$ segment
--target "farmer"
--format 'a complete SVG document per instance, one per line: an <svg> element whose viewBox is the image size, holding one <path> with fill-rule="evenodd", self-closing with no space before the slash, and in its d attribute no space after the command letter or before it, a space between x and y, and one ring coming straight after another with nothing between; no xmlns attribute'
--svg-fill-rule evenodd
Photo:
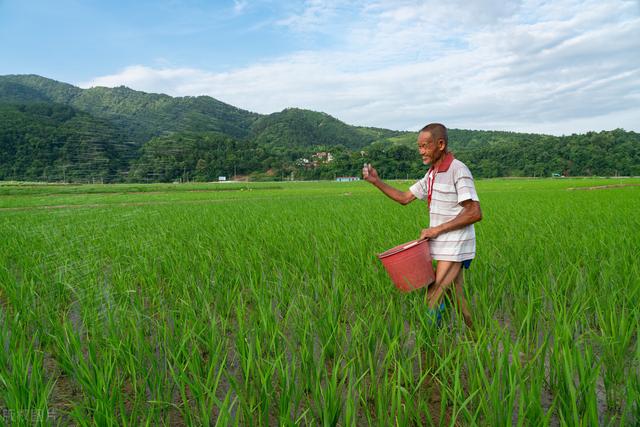
<svg viewBox="0 0 640 427"><path fill-rule="evenodd" d="M455 158L448 150L447 127L438 123L431 123L420 130L417 141L418 148L424 164L430 164L430 168L425 176L410 187L409 191L401 191L387 184L380 179L376 170L368 163L363 168L363 177L390 198L404 206L417 198L427 201L430 216L429 227L421 231L420 239L429 239L431 255L437 262L435 282L428 287L426 297L428 312L432 319L439 321L444 310L444 302L440 303L442 296L454 283L456 296L467 327L472 327L471 315L463 291L463 267L468 269L475 254L475 235L473 223L482 220L482 214L472 175L467 166Z"/></svg>

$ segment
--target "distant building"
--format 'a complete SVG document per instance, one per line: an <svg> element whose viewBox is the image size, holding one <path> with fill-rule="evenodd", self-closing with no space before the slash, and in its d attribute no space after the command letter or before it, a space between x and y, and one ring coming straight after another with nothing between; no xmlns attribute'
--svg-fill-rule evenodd
<svg viewBox="0 0 640 427"><path fill-rule="evenodd" d="M317 152L311 157L314 158L317 163L329 163L333 161L334 159L333 155L329 152Z"/></svg>
<svg viewBox="0 0 640 427"><path fill-rule="evenodd" d="M341 182L359 181L360 179L359 177L351 176L342 176L336 178L336 181Z"/></svg>
<svg viewBox="0 0 640 427"><path fill-rule="evenodd" d="M296 160L295 163L297 166L301 166L306 168L313 167L313 165L308 158L300 158Z"/></svg>
<svg viewBox="0 0 640 427"><path fill-rule="evenodd" d="M312 154L311 158L298 158L295 162L296 166L301 167L308 169L313 169L324 164L332 162L334 159L333 155L329 152L316 152L318 153Z"/></svg>

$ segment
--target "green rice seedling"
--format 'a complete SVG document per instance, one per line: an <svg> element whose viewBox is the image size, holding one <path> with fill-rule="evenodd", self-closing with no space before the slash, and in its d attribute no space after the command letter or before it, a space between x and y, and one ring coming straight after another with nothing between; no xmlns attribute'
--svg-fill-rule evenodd
<svg viewBox="0 0 640 427"><path fill-rule="evenodd" d="M519 340L524 346L523 350L527 353L536 352L540 345L540 339L543 334L543 327L540 317L543 310L544 296L539 292L536 281L529 279L528 284L528 289L522 299L522 301L518 301L510 312L511 327L517 332L517 336Z"/></svg>
<svg viewBox="0 0 640 427"><path fill-rule="evenodd" d="M573 340L571 329L564 325L559 324L556 328L549 362L552 388L557 399L558 417L562 422L572 424L598 424L598 417L596 393L596 384L600 371L600 366L594 358L592 352L588 347L581 349Z"/></svg>
<svg viewBox="0 0 640 427"><path fill-rule="evenodd" d="M112 349L97 340L90 339L82 340L69 322L63 322L50 338L54 346L54 354L63 371L69 375L81 386L84 396L82 406L75 407L70 413L71 417L79 421L84 420L87 416L96 423L106 425L112 425L117 423L117 412L120 406L119 400L122 381L117 371L118 358L117 353L118 349Z"/></svg>
<svg viewBox="0 0 640 427"><path fill-rule="evenodd" d="M479 254L464 279L474 323L473 332L462 325L453 300L441 329L432 328L425 315L424 292L401 294L393 287L375 254L416 237L417 230L427 225L424 205L396 206L365 183L281 183L274 189L251 183L231 191L214 191L215 184L108 187L108 194L95 193L96 188L54 186L0 197L0 306L9 318L18 317L21 326L9 330L22 354L43 352L42 381L55 384L46 404L61 415L60 422L77 424L168 425L179 423L219 425L271 424L302 425L331 424L337 410L339 425L480 425L489 423L527 425L574 423L637 425L639 351L637 343L640 291L635 245L640 238L638 187L568 192L567 187L635 183L640 180L565 179L553 180L481 180L477 183L486 219L476 227ZM62 384L74 392L56 393ZM50 204L69 206L45 209Z"/></svg>
<svg viewBox="0 0 640 427"><path fill-rule="evenodd" d="M380 363L380 376L375 386L376 388L375 401L377 418L379 423L396 423L400 422L401 425L409 421L406 412L406 403L409 399L409 393L406 387L400 382L401 374L401 366L399 361L403 356L398 338L385 343L385 352Z"/></svg>
<svg viewBox="0 0 640 427"><path fill-rule="evenodd" d="M274 349L272 339L279 338L276 323L271 323L273 330L265 332L268 338L266 344L262 338L266 335L261 335L256 326L250 329L245 329L244 320L238 319L238 333L236 337L236 350L239 357L242 370L242 381L240 385L240 393L244 398L243 407L245 419L251 419L257 415L257 421L261 423L268 423L273 393L272 387L277 365L278 359L283 357L283 353L277 354L269 353L270 344ZM251 322L257 321L249 318Z"/></svg>
<svg viewBox="0 0 640 427"><path fill-rule="evenodd" d="M640 340L636 340L636 348L634 352L634 361L625 385L626 396L624 408L620 421L621 424L626 424L630 425L637 424L640 420L640 348ZM640 323L640 319L636 319L636 325Z"/></svg>
<svg viewBox="0 0 640 427"><path fill-rule="evenodd" d="M517 426L530 425L549 425L554 411L555 402L551 402L548 409L544 407L542 401L542 397L545 392L545 378L544 374L547 370L546 366L547 354L550 337L546 336L534 354L526 356L527 358L521 371L518 383L518 407Z"/></svg>
<svg viewBox="0 0 640 427"><path fill-rule="evenodd" d="M122 344L127 349L121 353L122 364L125 368L125 378L130 382L133 395L131 399L135 405L133 409L139 411L139 417L134 424L145 422L153 424L159 424L169 422L169 413L178 411L180 401L174 401L175 389L175 383L171 374L170 363L174 353L170 350L174 341L171 337L171 331L172 327L166 318L152 318L141 315L129 331L137 334L123 340ZM131 417L136 416L133 411Z"/></svg>
<svg viewBox="0 0 640 427"><path fill-rule="evenodd" d="M263 350L268 354L272 356L281 354L284 350L280 328L273 309L271 297L264 292L258 293L255 287L252 289L254 300L255 309L254 314L255 318L250 320L256 324L261 326L255 328L258 340L264 348Z"/></svg>
<svg viewBox="0 0 640 427"><path fill-rule="evenodd" d="M477 409L479 420L490 425L507 425L511 423L516 409L516 396L518 387L520 364L518 356L520 345L511 343L508 334L503 330L490 337L483 337L467 349L467 359L469 363L468 393L477 393L473 402Z"/></svg>
<svg viewBox="0 0 640 427"><path fill-rule="evenodd" d="M318 369L317 368L315 345L315 336L311 329L312 327L310 321L303 321L302 329L298 336L299 340L299 344L298 350L300 357L300 379L302 383L302 389L305 394L311 393L318 379L317 376Z"/></svg>
<svg viewBox="0 0 640 427"><path fill-rule="evenodd" d="M348 370L346 389L344 403L343 418L345 426L356 426L359 420L360 398L360 393L361 385L366 373L359 376L357 375L353 365L353 358Z"/></svg>
<svg viewBox="0 0 640 427"><path fill-rule="evenodd" d="M273 387L277 361L272 361L267 358L260 357L256 366L256 369L258 373L259 385L259 408L261 415L261 420L266 423L268 423L271 405L273 398ZM258 345L258 351L260 348Z"/></svg>
<svg viewBox="0 0 640 427"><path fill-rule="evenodd" d="M315 320L315 324L317 327L318 340L322 343L322 348L321 350L325 358L331 359L335 357L338 351L339 317L339 313L340 307L333 307L328 303Z"/></svg>
<svg viewBox="0 0 640 427"><path fill-rule="evenodd" d="M240 370L241 377L237 380L233 375L228 378L240 398L239 403L239 408L246 419L251 419L254 408L256 403L252 388L253 384L252 382L255 375L255 369L256 358L255 351L247 335L248 332L246 328L243 314L238 306L236 319L237 331L235 338L235 351L237 355L241 371Z"/></svg>
<svg viewBox="0 0 640 427"><path fill-rule="evenodd" d="M405 344L399 347L396 358L393 363L392 367L397 373L397 384L410 390L415 389L420 380L420 376L415 368L420 365L421 361L420 360L421 356L420 351L414 348L409 348L409 344Z"/></svg>
<svg viewBox="0 0 640 427"><path fill-rule="evenodd" d="M239 421L237 417L234 417L235 409L237 402L237 396L231 400L231 395L229 392L225 397L220 408L220 411L213 425L216 427L221 426L240 426Z"/></svg>
<svg viewBox="0 0 640 427"><path fill-rule="evenodd" d="M130 342L124 347L128 349L121 354L121 363L125 384L130 384L130 389L128 392L125 385L125 397L128 403L128 407L120 407L121 418L120 422L123 424L134 424L148 422L152 420L158 420L158 415L148 403L145 394L145 387L148 376L152 374L146 369L144 369L139 348L136 352L138 345Z"/></svg>
<svg viewBox="0 0 640 427"><path fill-rule="evenodd" d="M367 339L369 335L369 326L360 319L356 319L350 329L351 335L349 345L349 355L351 364L350 368L353 372L353 376L349 374L349 385L353 385L357 377L358 379L358 389L355 396L358 400L358 403L351 402L353 406L358 405L360 401L366 402L370 397L370 389L369 384L372 376L371 367L373 363L371 352L368 347Z"/></svg>
<svg viewBox="0 0 640 427"><path fill-rule="evenodd" d="M297 359L296 354L292 354L290 361L283 357L278 358L276 362L277 378L277 387L279 392L278 401L278 424L282 426L295 426L302 399L302 391L301 382L297 377L297 373L296 369L297 363Z"/></svg>
<svg viewBox="0 0 640 427"><path fill-rule="evenodd" d="M324 426L328 426L335 427L341 418L343 409L343 400L345 384L347 380L347 374L349 366L345 364L342 357L338 356L330 365L330 369L322 369L318 376L318 380L315 385L313 392L315 415L318 423Z"/></svg>
<svg viewBox="0 0 640 427"><path fill-rule="evenodd" d="M570 424L583 424L594 425L598 424L598 420L596 394L596 380L599 374L599 367L595 365L592 357L588 349L583 353L576 349L573 351L566 351L562 354L561 367L563 374L563 394L560 400L559 411L559 417L561 421Z"/></svg>
<svg viewBox="0 0 640 427"><path fill-rule="evenodd" d="M606 392L606 401L609 409L619 411L623 402L624 384L629 373L629 356L633 337L637 332L635 327L634 313L628 309L624 299L613 296L608 297L614 301L609 301L606 307L602 301L597 300L594 308L598 321L599 330L594 333L602 353L600 359L602 363L604 376L604 384ZM610 307L618 307L614 312Z"/></svg>
<svg viewBox="0 0 640 427"><path fill-rule="evenodd" d="M223 402L229 398L229 392L225 393L222 399L218 396L219 389L226 367L226 344L224 340L202 339L185 332L182 336L182 344L177 351L172 353L169 359L169 368L173 379L179 391L181 398L180 411L185 422L192 424L211 425L215 419L215 414L223 410ZM211 334L208 330L205 334ZM206 353L201 350L206 349Z"/></svg>
<svg viewBox="0 0 640 427"><path fill-rule="evenodd" d="M446 396L446 401L450 404L445 411L441 402L440 415L440 423L445 422L445 416L449 416L449 424L454 425L460 422L472 424L476 422L478 418L477 413L472 413L471 408L481 389L473 389L473 386L465 379L463 371L461 367L464 363L465 353L462 347L459 347L448 350L447 357L442 359L443 366L438 373L438 380L441 394Z"/></svg>
<svg viewBox="0 0 640 427"><path fill-rule="evenodd" d="M448 412L448 408L451 403L449 399L449 393L446 389L446 387L443 387L442 382L438 380L439 388L438 386L439 398L439 410L437 415L438 419L437 425L443 425L447 424Z"/></svg>
<svg viewBox="0 0 640 427"><path fill-rule="evenodd" d="M411 422L414 411L412 396L408 388L402 385L401 378L402 373L400 368L392 378L393 383L390 410L392 414L395 414L394 425L406 425Z"/></svg>
<svg viewBox="0 0 640 427"><path fill-rule="evenodd" d="M190 423L195 423L195 417L191 410L191 390L185 377L185 373L188 369L188 365L191 360L192 346L191 348L192 338L190 331L184 331L184 334L179 334L178 342L174 345L167 347L170 349L167 353L167 366L172 380L179 392L181 399L180 404L176 406L185 422Z"/></svg>
<svg viewBox="0 0 640 427"><path fill-rule="evenodd" d="M393 384L393 378L387 375L383 375L375 384L375 386L372 391L373 395L372 408L373 415L376 425L393 425L395 415L392 410L397 409L397 402L394 401ZM396 406L393 409L392 406Z"/></svg>
<svg viewBox="0 0 640 427"><path fill-rule="evenodd" d="M44 357L40 346L38 334L29 337L25 335L22 322L17 318L6 318L4 312L0 308L0 344L3 348L0 352L0 404L2 411L0 421L4 421L11 425L25 425L44 424L49 421L50 409L48 404L54 385L54 380L46 377L44 366Z"/></svg>

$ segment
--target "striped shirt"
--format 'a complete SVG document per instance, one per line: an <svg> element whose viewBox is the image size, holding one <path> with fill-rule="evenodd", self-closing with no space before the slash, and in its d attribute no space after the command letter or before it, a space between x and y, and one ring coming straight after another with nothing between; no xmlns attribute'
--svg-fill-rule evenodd
<svg viewBox="0 0 640 427"><path fill-rule="evenodd" d="M424 177L411 186L410 190L416 198L423 200L429 200L429 190L431 186L431 194L429 206L430 227L434 227L454 219L463 209L461 202L468 200L479 201L471 172L465 164L454 158L452 154L448 153L436 172L432 167ZM437 238L429 240L431 253L433 259L459 262L474 258L476 249L474 225L472 224L462 228L441 234Z"/></svg>

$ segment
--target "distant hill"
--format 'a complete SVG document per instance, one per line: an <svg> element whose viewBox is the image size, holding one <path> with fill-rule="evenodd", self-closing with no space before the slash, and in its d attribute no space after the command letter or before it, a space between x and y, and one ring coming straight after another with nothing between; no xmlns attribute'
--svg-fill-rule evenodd
<svg viewBox="0 0 640 427"><path fill-rule="evenodd" d="M341 175L358 175L364 161L374 163L385 178L420 177L425 170L415 146L417 133L349 125L325 113L293 108L267 115L263 115L240 109L207 96L178 97L140 92L125 87L84 89L35 75L0 75L0 180L30 180L92 182L199 180L213 180L219 176L248 175L253 179L273 179L285 177L301 179L326 179ZM451 129L449 133L451 150L469 166L476 177L519 176L549 176L553 173L572 175L640 175L640 135L620 129L561 137L511 132ZM331 152L331 160L321 153Z"/></svg>
<svg viewBox="0 0 640 427"><path fill-rule="evenodd" d="M115 88L96 87L89 89L81 89L71 85L35 75L0 76L0 101L21 102L48 101L69 106L97 117L109 120L125 131L128 139L140 145L153 137L169 132L198 130L221 132L237 138L245 138L248 134L252 123L260 117L258 114L237 108L207 96L191 97L173 97L162 94L151 94L130 89L122 86Z"/></svg>
<svg viewBox="0 0 640 427"><path fill-rule="evenodd" d="M107 120L97 118L68 106L49 102L33 101L26 104L0 103L0 179L8 179L56 181L116 181L128 167L129 160L137 157L137 148L125 142L125 137L119 128Z"/></svg>
<svg viewBox="0 0 640 427"><path fill-rule="evenodd" d="M340 145L352 149L360 149L377 140L400 135L402 133L386 130L375 130L371 128L361 128L348 125L325 113L317 112L295 108L289 108L280 112L261 117L252 124L250 137L259 144L275 147L306 147L321 146L328 147Z"/></svg>

